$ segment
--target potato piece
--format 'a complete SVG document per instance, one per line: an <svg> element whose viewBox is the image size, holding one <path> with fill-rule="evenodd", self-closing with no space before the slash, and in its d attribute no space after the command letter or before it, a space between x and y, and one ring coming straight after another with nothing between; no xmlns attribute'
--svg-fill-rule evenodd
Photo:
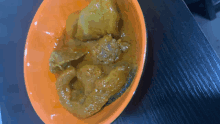
<svg viewBox="0 0 220 124"><path fill-rule="evenodd" d="M66 30L67 34L72 38L76 36L75 35L77 31L77 24L79 17L80 11L78 11L69 15L67 20L66 21Z"/></svg>
<svg viewBox="0 0 220 124"><path fill-rule="evenodd" d="M78 22L76 37L77 38L82 41L92 40L97 39L107 34L112 34L116 36L120 35L119 34L118 28L118 24L120 19L120 16L117 10L115 0L93 0L86 8L81 11Z"/></svg>

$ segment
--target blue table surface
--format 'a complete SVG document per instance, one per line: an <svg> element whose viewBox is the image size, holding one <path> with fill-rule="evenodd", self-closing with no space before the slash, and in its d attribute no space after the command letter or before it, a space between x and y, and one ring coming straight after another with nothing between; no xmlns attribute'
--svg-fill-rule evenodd
<svg viewBox="0 0 220 124"><path fill-rule="evenodd" d="M138 0L141 6L144 14L148 32L148 55L143 74L140 83L136 92L130 103L123 112L113 123L123 123L127 124L131 123L164 124L216 124L220 123L220 84L219 80L220 76L220 61L188 9L182 0ZM34 123L39 124L43 123L36 113L31 105L27 95L24 81L23 68L23 58L25 42L29 27L34 16L42 0L0 0L0 89L0 113L3 124L30 124Z"/></svg>

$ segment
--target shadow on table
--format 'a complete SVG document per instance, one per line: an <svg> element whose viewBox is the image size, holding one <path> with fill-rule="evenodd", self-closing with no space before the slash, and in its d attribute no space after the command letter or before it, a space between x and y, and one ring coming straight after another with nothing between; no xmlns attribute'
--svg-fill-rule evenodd
<svg viewBox="0 0 220 124"><path fill-rule="evenodd" d="M204 18L208 19L208 14L207 16L205 9L206 11L205 6L201 1L198 2L192 3L187 5L190 11L194 14L196 14Z"/></svg>
<svg viewBox="0 0 220 124"><path fill-rule="evenodd" d="M187 5L190 10L193 14L196 14L206 19L211 20L215 19L216 17L216 13L220 11L220 4L216 5L213 4L208 0L210 2L206 3L206 0L201 0L199 1L194 3L188 4Z"/></svg>

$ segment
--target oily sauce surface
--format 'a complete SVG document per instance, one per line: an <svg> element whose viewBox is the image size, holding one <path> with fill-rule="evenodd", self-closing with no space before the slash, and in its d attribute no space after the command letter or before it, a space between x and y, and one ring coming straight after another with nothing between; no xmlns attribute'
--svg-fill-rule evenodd
<svg viewBox="0 0 220 124"><path fill-rule="evenodd" d="M58 44L52 53L49 61L50 71L55 74L57 78L56 85L57 92L59 96L61 104L70 112L74 115L80 118L86 118L100 111L108 101L110 97L120 91L125 84L130 71L136 67L136 46L135 35L131 23L127 18L126 12L120 12L120 8L115 0L93 0L86 8L80 11L70 14L66 22L66 28L63 32L63 34L59 40Z"/></svg>

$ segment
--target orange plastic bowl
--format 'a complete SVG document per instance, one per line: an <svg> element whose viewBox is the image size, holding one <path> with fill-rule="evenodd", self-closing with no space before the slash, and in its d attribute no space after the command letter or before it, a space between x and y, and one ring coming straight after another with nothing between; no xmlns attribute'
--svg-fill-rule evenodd
<svg viewBox="0 0 220 124"><path fill-rule="evenodd" d="M61 124L75 123L77 124L90 123L94 124L99 123L110 123L116 119L121 113L125 108L131 99L138 85L143 69L146 51L146 30L145 23L142 11L137 0L118 0L118 3L122 10L125 9L129 19L132 23L136 37L137 45L137 59L138 68L137 73L129 89L119 98L114 102L93 116L83 120L80 120L63 108L59 101L55 85L56 80L55 76L49 70L49 58L57 42L57 38L61 36L63 29L64 31L66 20L70 14L76 11L81 10L87 6L92 0L44 0L42 3L35 16L30 27L27 39L25 48L24 63L24 70L25 82L29 98L36 112L41 119L46 123Z"/></svg>

